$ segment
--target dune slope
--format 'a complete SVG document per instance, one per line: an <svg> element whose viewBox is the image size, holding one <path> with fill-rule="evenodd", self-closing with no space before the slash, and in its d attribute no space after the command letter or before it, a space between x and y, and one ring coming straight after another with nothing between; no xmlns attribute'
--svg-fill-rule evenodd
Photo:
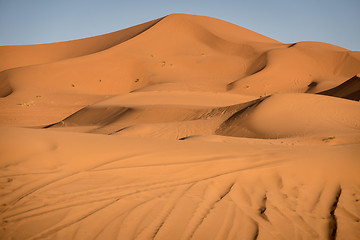
<svg viewBox="0 0 360 240"><path fill-rule="evenodd" d="M337 46L316 42L282 43L244 28L210 17L181 14L174 14L116 32L91 38L57 43L23 46L0 46L0 195L0 239L357 239L360 234L360 118L359 83L360 63L359 54Z"/></svg>

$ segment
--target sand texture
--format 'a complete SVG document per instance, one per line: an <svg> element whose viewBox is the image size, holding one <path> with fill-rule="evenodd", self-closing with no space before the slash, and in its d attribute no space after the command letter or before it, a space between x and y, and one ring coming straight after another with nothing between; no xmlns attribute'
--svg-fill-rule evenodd
<svg viewBox="0 0 360 240"><path fill-rule="evenodd" d="M283 43L230 23L208 17L180 14L174 14L153 21L105 35L72 41L38 45L0 46L0 239L163 239L168 240L209 239L360 239L360 53L325 43L313 42Z"/></svg>

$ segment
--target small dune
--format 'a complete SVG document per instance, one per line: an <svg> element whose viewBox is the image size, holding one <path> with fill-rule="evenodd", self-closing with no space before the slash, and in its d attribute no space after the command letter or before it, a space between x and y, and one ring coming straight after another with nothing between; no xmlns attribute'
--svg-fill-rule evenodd
<svg viewBox="0 0 360 240"><path fill-rule="evenodd" d="M328 135L340 133L360 131L360 112L357 110L359 106L357 102L330 97L296 93L290 94L280 94L268 97L268 98L236 113L223 123L216 133L222 135L245 137L260 138L286 138L298 136L321 134Z"/></svg>

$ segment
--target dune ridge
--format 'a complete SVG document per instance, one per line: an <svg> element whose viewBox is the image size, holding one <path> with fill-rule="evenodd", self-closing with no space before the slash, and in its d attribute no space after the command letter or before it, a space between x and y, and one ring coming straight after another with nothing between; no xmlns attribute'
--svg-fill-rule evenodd
<svg viewBox="0 0 360 240"><path fill-rule="evenodd" d="M4 60L0 66L0 71L13 68L48 63L91 54L105 50L122 43L138 35L152 27L161 20L161 18L146 23L115 32L94 37L77 40L62 42L45 44L9 46L0 46L0 57Z"/></svg>
<svg viewBox="0 0 360 240"><path fill-rule="evenodd" d="M283 43L247 29L215 18L184 14L172 14L165 17L112 33L85 39L48 44L0 47L0 239L287 239L357 239L360 234L360 162L359 53L326 43L312 42Z"/></svg>

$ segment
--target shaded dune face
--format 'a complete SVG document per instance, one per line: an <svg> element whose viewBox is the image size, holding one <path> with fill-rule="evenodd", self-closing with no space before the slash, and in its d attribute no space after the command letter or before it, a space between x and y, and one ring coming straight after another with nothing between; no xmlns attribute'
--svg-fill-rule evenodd
<svg viewBox="0 0 360 240"><path fill-rule="evenodd" d="M60 122L48 125L43 128L46 128L62 126L64 127L69 126L80 126L103 125L111 124L111 123L116 120L129 110L128 108L122 107L95 108L86 107L71 115Z"/></svg>
<svg viewBox="0 0 360 240"><path fill-rule="evenodd" d="M150 107L142 107L132 108L105 106L99 106L100 104L84 108L57 123L46 126L43 128L56 128L61 127L63 128L75 126L95 126L88 132L106 134L150 136L154 134L161 135L163 134L168 137L175 139L188 137L192 135L211 134L215 134L216 130L222 122L226 121L226 119L243 111L262 100L254 100L249 102L224 107L210 108L204 108L196 107L196 108L176 106L163 106L154 105ZM206 127L201 128L205 123Z"/></svg>
<svg viewBox="0 0 360 240"><path fill-rule="evenodd" d="M338 86L328 90L320 92L317 94L332 96L358 101L360 100L360 79L358 76L354 76L348 80Z"/></svg>
<svg viewBox="0 0 360 240"><path fill-rule="evenodd" d="M6 77L6 74L4 74L0 79L0 98L6 97L10 95L13 91L13 89L10 84Z"/></svg>
<svg viewBox="0 0 360 240"><path fill-rule="evenodd" d="M4 46L0 48L0 239L259 239L357 239L360 234L360 183L359 179L360 131L360 54L340 47L320 42L302 42L286 44L224 21L208 17L182 14L173 14L134 27L96 37L65 42L24 46Z"/></svg>

